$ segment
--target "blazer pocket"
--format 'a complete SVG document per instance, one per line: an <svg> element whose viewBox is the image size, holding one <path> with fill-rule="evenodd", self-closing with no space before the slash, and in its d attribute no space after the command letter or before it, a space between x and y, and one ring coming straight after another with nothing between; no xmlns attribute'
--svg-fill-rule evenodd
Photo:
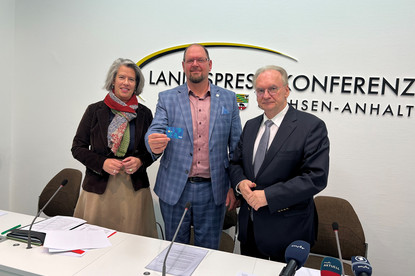
<svg viewBox="0 0 415 276"><path fill-rule="evenodd" d="M221 115L230 115L230 111L224 106L222 106L221 111Z"/></svg>

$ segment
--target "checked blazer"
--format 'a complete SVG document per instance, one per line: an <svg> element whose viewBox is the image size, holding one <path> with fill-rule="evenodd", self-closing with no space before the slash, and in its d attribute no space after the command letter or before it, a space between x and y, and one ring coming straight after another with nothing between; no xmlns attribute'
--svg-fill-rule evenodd
<svg viewBox="0 0 415 276"><path fill-rule="evenodd" d="M178 201L184 189L191 168L193 152L193 130L189 96L187 83L175 88L159 93L158 101L154 118L145 136L145 140L148 151L151 152L148 142L148 136L153 133L166 133L166 127L174 127L183 129L183 138L170 140L161 158L154 191L161 200L171 205L175 205ZM228 171L230 158L232 158L233 152L239 140L242 129L239 114L235 93L217 86L210 84L211 101L210 110L209 135L209 155L210 171L213 195L216 205L224 204L230 185Z"/></svg>

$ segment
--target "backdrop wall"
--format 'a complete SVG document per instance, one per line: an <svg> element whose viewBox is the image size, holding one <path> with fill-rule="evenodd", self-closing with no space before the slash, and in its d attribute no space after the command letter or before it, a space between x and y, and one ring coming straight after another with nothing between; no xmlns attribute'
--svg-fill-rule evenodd
<svg viewBox="0 0 415 276"><path fill-rule="evenodd" d="M352 1L344 2L319 0L315 1L248 0L230 1L213 0L208 2L190 0L176 1L94 1L0 0L0 59L0 78L2 82L0 110L2 134L0 138L0 208L31 214L36 213L37 197L50 178L64 167L74 167L84 171L84 167L72 157L70 149L75 131L88 104L102 100L106 93L102 88L108 68L115 58L124 57L137 61L157 51L170 47L195 42L222 42L243 43L268 48L294 57L297 61L278 55L247 49L213 48L209 51L213 62L212 79L222 86L232 86L235 92L249 95L249 106L241 112L242 123L260 113L248 76L261 66L273 64L284 66L290 75L291 94L289 98L298 108L317 115L327 123L331 145L331 166L328 186L321 194L341 197L350 201L360 217L369 243L369 258L376 275L392 275L398 266L401 274L410 275L411 265L407 260L415 254L412 236L415 224L410 218L415 193L413 172L415 148L412 143L414 135L415 74L414 59L413 13L415 2L407 0ZM182 52L161 57L142 68L146 79L142 102L154 112L159 92L177 84L161 80L159 75L180 74ZM158 167L157 162L148 170L153 184ZM219 78L227 73L234 78L226 82ZM241 77L240 88L235 79L238 73ZM156 202L157 217L161 220Z"/></svg>
<svg viewBox="0 0 415 276"><path fill-rule="evenodd" d="M14 29L15 17L14 0L1 0L0 3L0 56L0 82L4 84L0 91L0 95L1 99L0 104L0 114L1 116L0 125L1 132L0 139L0 208L7 209L10 205L11 164L13 159L12 150L12 100L14 89L14 45L15 27Z"/></svg>

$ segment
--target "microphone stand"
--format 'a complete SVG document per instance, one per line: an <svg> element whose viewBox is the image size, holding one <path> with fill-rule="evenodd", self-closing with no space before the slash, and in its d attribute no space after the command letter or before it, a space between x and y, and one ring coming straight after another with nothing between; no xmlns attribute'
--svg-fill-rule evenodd
<svg viewBox="0 0 415 276"><path fill-rule="evenodd" d="M338 232L339 227L337 222L334 222L332 225L333 230L334 230L337 246L339 256L341 267L342 272L342 276L345 276L344 271L343 261L341 252L339 239Z"/></svg>
<svg viewBox="0 0 415 276"><path fill-rule="evenodd" d="M175 240L180 228L182 223L185 216L185 215L190 207L190 202L188 202L185 207L185 210L182 216L175 233L167 251L163 262L162 272L162 276L165 276L166 274L166 263L168 255Z"/></svg>
<svg viewBox="0 0 415 276"><path fill-rule="evenodd" d="M40 215L41 213L51 201L60 190L61 189L67 184L68 180L66 178L65 181L64 179L59 187L52 196L42 208L37 214L30 225L28 232L28 238L27 245L26 249L30 249L32 248L31 243L31 230L33 225L35 221Z"/></svg>

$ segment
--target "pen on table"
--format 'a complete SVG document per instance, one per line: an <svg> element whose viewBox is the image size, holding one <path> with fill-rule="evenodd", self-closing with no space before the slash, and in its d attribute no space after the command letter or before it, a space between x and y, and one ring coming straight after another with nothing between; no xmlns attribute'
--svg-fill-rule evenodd
<svg viewBox="0 0 415 276"><path fill-rule="evenodd" d="M18 225L17 225L7 230L2 232L1 235L3 235L8 232L18 228L22 225L20 224Z"/></svg>

